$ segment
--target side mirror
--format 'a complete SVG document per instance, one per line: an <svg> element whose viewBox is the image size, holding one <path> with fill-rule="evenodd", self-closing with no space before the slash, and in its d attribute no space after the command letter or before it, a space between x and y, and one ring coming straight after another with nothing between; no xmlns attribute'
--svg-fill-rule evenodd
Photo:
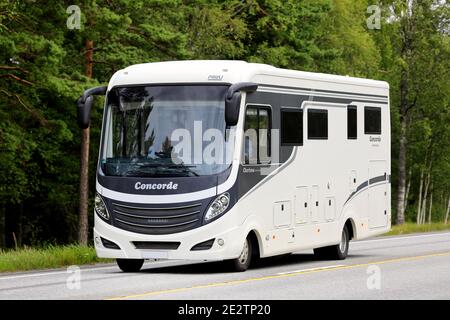
<svg viewBox="0 0 450 320"><path fill-rule="evenodd" d="M83 94L77 101L77 121L80 128L84 129L88 128L90 124L91 112L94 100L93 95L105 95L107 90L107 86L102 86L100 87L96 87L86 90Z"/></svg>
<svg viewBox="0 0 450 320"><path fill-rule="evenodd" d="M253 92L257 90L258 84L253 83L249 82L245 82L241 83L237 83L230 86L227 93L225 100L225 121L227 125L232 126L236 125L238 121L241 101L241 91L249 92Z"/></svg>
<svg viewBox="0 0 450 320"><path fill-rule="evenodd" d="M240 108L241 98L241 93L239 92L234 92L230 99L227 97L225 101L225 120L226 124L230 126L234 126L236 125L238 121Z"/></svg>
<svg viewBox="0 0 450 320"><path fill-rule="evenodd" d="M89 127L90 123L91 113L93 102L94 101L93 96L88 96L88 98L83 103L82 98L78 98L77 105L77 117L78 125L81 129L85 129Z"/></svg>

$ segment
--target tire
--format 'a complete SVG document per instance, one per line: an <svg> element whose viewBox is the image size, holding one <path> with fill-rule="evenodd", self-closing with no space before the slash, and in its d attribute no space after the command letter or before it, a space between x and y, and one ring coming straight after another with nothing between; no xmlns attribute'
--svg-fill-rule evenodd
<svg viewBox="0 0 450 320"><path fill-rule="evenodd" d="M139 272L144 262L144 259L116 259L116 261L120 269L124 272Z"/></svg>
<svg viewBox="0 0 450 320"><path fill-rule="evenodd" d="M314 255L320 259L339 260L343 260L347 257L348 253L350 239L348 229L345 225L342 232L341 241L339 244L331 246L319 248L314 249Z"/></svg>
<svg viewBox="0 0 450 320"><path fill-rule="evenodd" d="M252 243L248 237L247 237L244 243L244 245L241 253L239 257L230 261L231 263L232 270L237 272L241 272L246 271L249 267L250 266L253 254L253 248Z"/></svg>

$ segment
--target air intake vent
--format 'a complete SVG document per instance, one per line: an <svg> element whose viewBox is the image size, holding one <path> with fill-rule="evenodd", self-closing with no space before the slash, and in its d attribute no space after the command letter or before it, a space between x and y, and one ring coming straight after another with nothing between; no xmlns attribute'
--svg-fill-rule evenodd
<svg viewBox="0 0 450 320"><path fill-rule="evenodd" d="M109 240L105 239L101 237L101 240L104 247L110 249L117 249L115 250L119 249L120 251L120 247L115 243Z"/></svg>
<svg viewBox="0 0 450 320"><path fill-rule="evenodd" d="M133 242L133 243L136 249L154 249L171 250L175 250L179 247L180 243L181 242L156 242L138 241Z"/></svg>
<svg viewBox="0 0 450 320"><path fill-rule="evenodd" d="M191 248L191 252L192 251L209 250L212 246L214 243L215 239L211 239L197 244Z"/></svg>

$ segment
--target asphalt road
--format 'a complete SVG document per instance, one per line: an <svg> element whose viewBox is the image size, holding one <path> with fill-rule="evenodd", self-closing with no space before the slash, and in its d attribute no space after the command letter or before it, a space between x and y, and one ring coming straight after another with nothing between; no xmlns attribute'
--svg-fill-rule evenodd
<svg viewBox="0 0 450 320"><path fill-rule="evenodd" d="M243 273L229 273L221 263L184 264L180 262L150 262L145 264L141 273L123 274L114 264L91 267L82 267L79 272L69 272L65 269L0 275L0 299L450 299L450 232L440 233L385 237L350 243L349 257L343 261L317 261L311 252L302 252L279 258L264 259L258 267Z"/></svg>

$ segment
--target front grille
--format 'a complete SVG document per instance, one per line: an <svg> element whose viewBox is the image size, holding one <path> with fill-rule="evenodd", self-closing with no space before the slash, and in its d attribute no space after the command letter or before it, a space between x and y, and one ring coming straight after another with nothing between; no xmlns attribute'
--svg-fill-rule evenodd
<svg viewBox="0 0 450 320"><path fill-rule="evenodd" d="M112 222L114 226L128 231L146 234L168 234L182 232L201 226L205 203L200 202L181 205L158 205L134 204L120 203L113 201L111 202L112 214Z"/></svg>
<svg viewBox="0 0 450 320"><path fill-rule="evenodd" d="M181 243L179 242L160 242L140 241L134 241L133 243L137 250L138 249L151 249L172 250L177 250Z"/></svg>

